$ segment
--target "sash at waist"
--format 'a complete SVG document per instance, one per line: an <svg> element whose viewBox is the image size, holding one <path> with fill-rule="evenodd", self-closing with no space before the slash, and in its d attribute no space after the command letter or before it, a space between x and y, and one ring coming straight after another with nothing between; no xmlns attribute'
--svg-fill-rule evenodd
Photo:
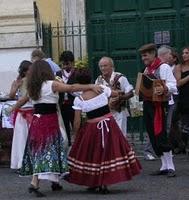
<svg viewBox="0 0 189 200"><path fill-rule="evenodd" d="M106 105L104 106L99 108L86 113L88 119L91 119L103 116L111 112L110 111L110 110L108 105Z"/></svg>
<svg viewBox="0 0 189 200"><path fill-rule="evenodd" d="M56 113L57 111L57 105L52 103L53 104L47 103L38 103L40 104L35 104L34 107L34 114L49 114Z"/></svg>

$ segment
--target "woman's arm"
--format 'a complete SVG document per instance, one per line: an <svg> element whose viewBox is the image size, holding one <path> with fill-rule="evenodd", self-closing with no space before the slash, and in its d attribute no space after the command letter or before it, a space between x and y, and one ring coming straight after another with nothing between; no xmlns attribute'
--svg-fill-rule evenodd
<svg viewBox="0 0 189 200"><path fill-rule="evenodd" d="M11 112L12 111L13 111L19 108L24 105L28 100L29 102L29 97L28 96L24 96L20 98L12 108Z"/></svg>
<svg viewBox="0 0 189 200"><path fill-rule="evenodd" d="M16 93L18 89L22 83L22 80L14 80L11 86L11 88L9 94L9 98L15 98L16 94Z"/></svg>
<svg viewBox="0 0 189 200"><path fill-rule="evenodd" d="M185 84L189 81L189 75L184 78L181 78L181 66L179 65L178 64L175 68L175 77L177 81L177 86L179 87Z"/></svg>
<svg viewBox="0 0 189 200"><path fill-rule="evenodd" d="M99 94L100 93L104 90L103 89L101 86L92 84L83 85L81 84L71 84L73 85L61 83L57 81L53 81L52 88L53 91L56 92L73 92L82 91L93 90L95 92Z"/></svg>
<svg viewBox="0 0 189 200"><path fill-rule="evenodd" d="M80 127L81 123L81 110L75 110L74 121L73 127L73 131L74 135L76 135Z"/></svg>

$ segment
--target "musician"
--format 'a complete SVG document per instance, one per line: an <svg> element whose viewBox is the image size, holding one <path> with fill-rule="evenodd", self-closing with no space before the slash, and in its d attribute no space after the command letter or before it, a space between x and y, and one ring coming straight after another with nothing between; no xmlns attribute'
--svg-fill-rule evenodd
<svg viewBox="0 0 189 200"><path fill-rule="evenodd" d="M154 172L150 175L166 175L169 177L175 177L175 167L172 158L172 154L171 147L168 143L166 129L166 112L165 110L166 106L165 102L154 102L151 100L144 97L143 107L144 117L147 132L149 135L150 141L155 152L157 156L160 156L161 160L161 166L160 170ZM157 49L155 44L151 43L142 46L139 50L143 62L146 68L145 67L144 73L150 75L154 75L158 79L165 80L165 86L161 85L158 85L154 88L156 95L166 95L171 94L177 91L176 82L170 66L160 60L157 56Z"/></svg>
<svg viewBox="0 0 189 200"><path fill-rule="evenodd" d="M122 74L114 71L114 63L111 57L102 57L99 62L99 68L102 74L103 75L98 76L98 77L95 82L97 84L101 84L109 87L115 90L117 90L121 91L120 95L116 97L110 99L109 105L115 119L119 127L122 131L124 135L125 136L126 136L127 130L127 120L128 112L126 108L126 102L129 98L133 97L133 87L128 81L126 77Z"/></svg>

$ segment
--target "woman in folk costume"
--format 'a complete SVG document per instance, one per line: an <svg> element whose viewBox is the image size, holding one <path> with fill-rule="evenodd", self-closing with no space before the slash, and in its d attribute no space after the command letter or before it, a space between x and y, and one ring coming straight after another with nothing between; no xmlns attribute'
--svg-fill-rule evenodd
<svg viewBox="0 0 189 200"><path fill-rule="evenodd" d="M28 87L27 87L29 96L32 100L32 103L34 107L34 112L31 124L29 130L27 142L24 155L23 160L21 171L21 175L24 176L32 175L33 176L29 190L30 193L34 193L37 197L41 197L46 196L39 191L39 179L44 179L59 183L59 175L67 171L67 164L65 151L64 146L63 139L59 125L57 111L58 96L58 92L72 92L92 89L97 93L102 91L101 87L93 85L86 85L74 84L72 85L66 84L56 81L53 73L49 65L46 61L41 60L33 63L28 77Z"/></svg>
<svg viewBox="0 0 189 200"><path fill-rule="evenodd" d="M12 145L11 156L11 166L9 166L13 169L19 169L21 168L24 151L27 138L29 125L31 121L32 117L32 114L33 110L31 102L27 102L21 107L16 109L16 107L17 106L13 107L14 113L14 129ZM19 74L17 78L17 80L13 81L9 95L10 98L15 98L17 93L18 97L18 101L23 97L27 95L27 90L26 86L27 82L27 78L26 76L30 67L32 63L29 61L24 60L21 63L18 70Z"/></svg>
<svg viewBox="0 0 189 200"><path fill-rule="evenodd" d="M76 135L75 141L68 156L68 162L70 169L70 176L66 179L70 182L75 184L88 186L90 191L98 191L104 194L109 193L107 186L113 184L129 180L135 175L139 174L141 169L141 165L135 156L134 152L123 135L115 120L110 112L108 105L108 99L111 95L113 96L118 95L118 93L103 85L104 91L102 94L97 94L92 91L85 91L80 97L76 97L74 101L75 116L74 123L74 132ZM88 69L80 69L76 74L76 80L82 84L89 84L91 81L91 76ZM80 127L81 121L81 112L86 112L88 120Z"/></svg>
<svg viewBox="0 0 189 200"><path fill-rule="evenodd" d="M153 148L157 156L161 157L161 165L160 169L152 173L151 175L166 175L169 177L175 177L175 167L173 161L172 155L171 146L168 141L166 129L167 129L166 124L166 113L165 111L167 107L168 103L168 97L166 102L159 102L144 96L143 101L143 109L146 128L148 134ZM170 67L168 64L162 62L157 56L157 52L156 45L151 43L143 46L139 49L143 61L146 67L144 73L150 76L156 77L156 79L164 80L166 84L160 84L155 86L154 90L154 94L160 97L164 95L167 96L177 92L176 80Z"/></svg>

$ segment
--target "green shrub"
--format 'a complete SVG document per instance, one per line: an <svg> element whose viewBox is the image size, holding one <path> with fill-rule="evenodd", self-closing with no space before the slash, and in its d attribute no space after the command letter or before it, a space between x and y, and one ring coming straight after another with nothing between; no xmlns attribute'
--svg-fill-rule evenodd
<svg viewBox="0 0 189 200"><path fill-rule="evenodd" d="M88 67L88 57L86 56L81 59L76 60L75 63L75 67L77 68L81 68Z"/></svg>

